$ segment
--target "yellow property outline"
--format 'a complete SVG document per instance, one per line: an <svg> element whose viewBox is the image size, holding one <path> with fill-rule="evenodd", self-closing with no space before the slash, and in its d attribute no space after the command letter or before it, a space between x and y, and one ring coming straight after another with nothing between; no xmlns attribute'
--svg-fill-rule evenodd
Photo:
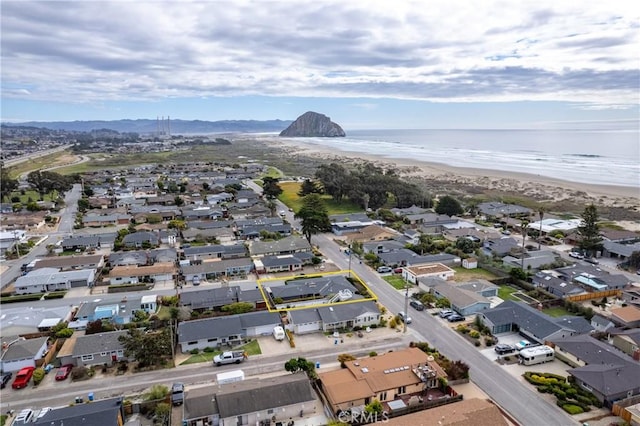
<svg viewBox="0 0 640 426"><path fill-rule="evenodd" d="M267 306L268 312L279 312L284 310L288 311L310 309L320 307L326 307L371 301L377 301L378 297L354 271L350 270L341 270L339 271L327 272L299 275L294 275L285 277L258 279L257 284L260 292ZM302 307L294 307L283 309L272 309L270 306L269 300L264 290L263 283L271 282L275 281L284 282L295 279L297 280L318 277L327 276L330 275L341 275L354 278L361 283L371 297L349 301L326 303L308 304Z"/></svg>

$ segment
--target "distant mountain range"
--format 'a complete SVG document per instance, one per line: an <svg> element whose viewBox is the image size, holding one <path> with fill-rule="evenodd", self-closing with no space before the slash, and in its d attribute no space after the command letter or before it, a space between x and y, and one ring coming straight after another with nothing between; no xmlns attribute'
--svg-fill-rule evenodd
<svg viewBox="0 0 640 426"><path fill-rule="evenodd" d="M101 121L77 121L65 122L61 121L43 122L3 123L7 126L24 126L57 130L89 132L93 130L108 129L123 133L151 134L156 133L185 134L232 133L280 132L291 124L293 120L268 120L264 121L252 120L227 120L217 121L183 120L175 119L167 120L139 119L133 120L127 119L125 120Z"/></svg>

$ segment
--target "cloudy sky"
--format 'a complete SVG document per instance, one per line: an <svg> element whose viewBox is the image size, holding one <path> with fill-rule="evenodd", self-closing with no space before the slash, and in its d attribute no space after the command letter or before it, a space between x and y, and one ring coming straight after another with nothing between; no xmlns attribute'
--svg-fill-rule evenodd
<svg viewBox="0 0 640 426"><path fill-rule="evenodd" d="M616 123L637 128L639 112L640 16L636 4L628 0L442 1L324 1L105 1L1 1L2 121L98 120L168 117L207 120L240 119L294 119L309 109L324 113L347 129L366 128L502 128Z"/></svg>

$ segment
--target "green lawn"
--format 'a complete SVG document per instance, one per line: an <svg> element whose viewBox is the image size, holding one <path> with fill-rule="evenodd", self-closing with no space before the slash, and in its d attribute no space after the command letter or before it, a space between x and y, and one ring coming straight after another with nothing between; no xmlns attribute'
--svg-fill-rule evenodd
<svg viewBox="0 0 640 426"><path fill-rule="evenodd" d="M519 290L513 287L506 285L501 285L498 291L498 297L499 297L504 300L509 300L519 301L521 300L514 296L512 296L512 293L519 291Z"/></svg>
<svg viewBox="0 0 640 426"><path fill-rule="evenodd" d="M277 198L290 208L297 212L302 206L301 197L297 196L301 186L301 182L280 182L279 186L283 189L283 193ZM323 199L329 215L355 213L364 211L361 207L347 200L339 203L335 202L329 195L322 195L321 198Z"/></svg>
<svg viewBox="0 0 640 426"><path fill-rule="evenodd" d="M480 268L472 269L466 269L462 267L453 267L455 274L454 278L456 282L464 282L476 279L482 279L489 280L497 278L494 274L486 270Z"/></svg>
<svg viewBox="0 0 640 426"><path fill-rule="evenodd" d="M390 275L386 276L382 276L383 279L395 288L399 290L405 289L407 285L407 282L400 276L402 275Z"/></svg>
<svg viewBox="0 0 640 426"><path fill-rule="evenodd" d="M223 351L217 350L213 352L202 352L193 355L179 365L186 365L205 362L212 363L214 356L221 353ZM258 355L262 353L259 344L257 340L253 340L246 344L233 350L242 350L246 351L249 356L254 355Z"/></svg>
<svg viewBox="0 0 640 426"><path fill-rule="evenodd" d="M568 312L565 308L561 306L556 306L558 307L553 307L545 309L544 308L542 312L550 316L555 317L559 317L567 315L572 315L572 314Z"/></svg>

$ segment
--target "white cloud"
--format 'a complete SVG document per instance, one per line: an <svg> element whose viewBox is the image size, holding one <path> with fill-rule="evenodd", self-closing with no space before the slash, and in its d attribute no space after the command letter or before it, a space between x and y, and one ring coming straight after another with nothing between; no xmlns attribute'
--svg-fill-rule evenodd
<svg viewBox="0 0 640 426"><path fill-rule="evenodd" d="M554 100L590 103L593 108L638 104L638 54L640 47L639 14L630 2L614 0L604 3L571 1L415 2L404 1L276 2L220 1L198 2L28 2L4 2L1 20L3 97L92 102L115 100L157 100L169 97L205 97L242 95L383 97L439 101L487 101Z"/></svg>

